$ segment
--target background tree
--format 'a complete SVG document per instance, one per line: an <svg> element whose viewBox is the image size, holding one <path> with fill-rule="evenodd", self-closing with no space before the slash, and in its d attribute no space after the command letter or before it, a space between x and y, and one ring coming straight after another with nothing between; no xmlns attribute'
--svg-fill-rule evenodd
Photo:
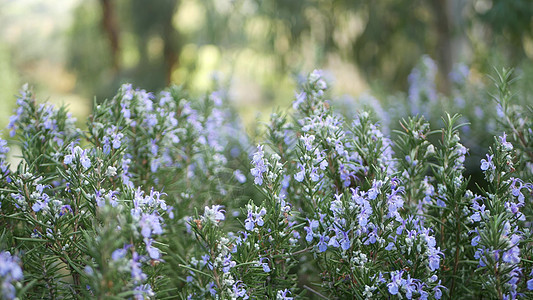
<svg viewBox="0 0 533 300"><path fill-rule="evenodd" d="M449 74L453 64L459 61L471 62L479 72L489 72L493 64L520 65L531 58L533 45L531 20L533 11L531 1L447 0L416 1L394 0L373 1L319 0L288 1L278 0L238 0L232 1L166 0L148 4L137 0L100 1L80 1L70 32L67 52L69 69L77 75L77 90L89 97L105 98L112 94L123 81L157 91L172 82L190 87L207 80L207 74L215 69L221 70L230 77L237 75L257 83L261 94L256 97L263 100L287 98L294 85L290 75L317 68L335 69L338 65L350 67L361 74L364 82L387 92L407 90L407 76L424 53L435 59L438 67L437 88L441 93L450 94ZM354 80L345 76L338 81ZM253 97L246 91L246 101ZM213 61L206 66L205 59Z"/></svg>

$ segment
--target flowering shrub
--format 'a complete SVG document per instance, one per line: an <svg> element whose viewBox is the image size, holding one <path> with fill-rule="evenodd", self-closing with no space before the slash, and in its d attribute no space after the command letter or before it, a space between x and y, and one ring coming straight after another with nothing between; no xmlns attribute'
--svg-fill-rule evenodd
<svg viewBox="0 0 533 300"><path fill-rule="evenodd" d="M311 72L297 93L290 114L274 113L258 146L253 146L231 108L222 89L194 100L177 86L156 95L124 84L113 99L96 104L84 130L80 130L65 109L37 103L27 85L22 89L16 112L9 124L11 136L17 138L22 160L15 166L9 166L7 141L0 140L0 225L0 273L2 298L80 298L287 299L314 298L336 299L403 298L411 299L480 298L512 299L533 297L532 222L533 179L532 110L513 103L511 73L505 70L496 77L497 91L494 95L501 132L480 162L484 178L473 191L465 161L469 151L460 138L461 116L445 114L437 131L422 114L404 118L390 135L367 111L359 111L349 121L336 112L327 99L327 83L320 71ZM409 96L413 101L424 102L416 94L427 94L427 101L433 101L431 79ZM410 81L423 81L427 78L415 72Z"/></svg>

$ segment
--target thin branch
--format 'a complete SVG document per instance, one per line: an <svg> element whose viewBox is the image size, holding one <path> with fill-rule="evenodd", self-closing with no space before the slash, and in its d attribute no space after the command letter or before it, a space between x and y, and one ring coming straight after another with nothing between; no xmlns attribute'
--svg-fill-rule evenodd
<svg viewBox="0 0 533 300"><path fill-rule="evenodd" d="M321 294L317 291L316 291L310 287L306 285L303 286L303 287L316 295L324 299L329 299L329 298Z"/></svg>

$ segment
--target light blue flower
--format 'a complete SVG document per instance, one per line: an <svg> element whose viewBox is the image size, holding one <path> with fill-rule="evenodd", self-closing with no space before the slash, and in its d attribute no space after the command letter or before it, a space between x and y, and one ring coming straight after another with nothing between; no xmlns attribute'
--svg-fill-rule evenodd
<svg viewBox="0 0 533 300"><path fill-rule="evenodd" d="M302 182L304 179L305 173L304 166L300 164L298 164L298 168L301 170L296 174L294 176L295 180L299 182Z"/></svg>

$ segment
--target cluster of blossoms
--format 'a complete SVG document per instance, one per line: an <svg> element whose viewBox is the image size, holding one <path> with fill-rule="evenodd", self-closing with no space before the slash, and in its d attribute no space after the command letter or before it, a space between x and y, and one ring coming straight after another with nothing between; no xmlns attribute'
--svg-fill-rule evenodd
<svg viewBox="0 0 533 300"><path fill-rule="evenodd" d="M381 133L378 125L370 122L370 114L363 112L358 114L349 128L345 127L343 119L331 112L328 104L323 100L326 84L316 84L322 79L318 72L313 72L293 104L297 124L286 126L276 114L272 122L271 132L283 132L285 138L281 140L271 133L272 150L283 157L285 173L292 174L286 181L286 200L301 207L300 213L306 220L303 227L308 249L350 262L346 267L331 268L327 261L317 263L323 277L323 288L333 285L337 278L343 278L348 282L359 282L366 278L373 279L365 287L364 297L380 295L384 285L391 296L400 294L409 299L415 297L440 299L450 287L449 280L444 287L442 279L449 271L440 269L442 265L456 264L451 244L444 243L445 231L455 232L451 225L438 229L433 218L448 218L457 213L461 216L457 222L468 221L466 213L472 193L466 190L466 180L464 176L467 148L461 144L454 117L449 119L447 129L443 129L443 140L438 150L426 140L429 132L428 124L415 120L406 123L405 139L397 146ZM263 183L264 174L269 170L263 144L253 156L251 173L260 187ZM516 178L510 181L512 193L518 196L521 189L528 185ZM523 219L517 209L525 204L523 193L521 202L504 206L518 218ZM386 261L386 257L400 257L393 264L396 268L385 265L376 266L375 261ZM340 283L335 283L336 289L330 291L337 295L354 295L352 290L342 290ZM506 256L517 252L519 240L512 237ZM441 163L434 166L435 176L428 176L428 162L433 157ZM254 228L254 211L249 210L245 224L247 228ZM511 272L512 282L517 283L521 269ZM406 155L399 160L395 156L394 147ZM369 261L364 253L373 253L374 261ZM481 166L483 170L488 169L488 161ZM465 234L457 233L461 238L456 241L463 241ZM415 266L426 265L425 271ZM455 292L453 280L450 292ZM291 146L296 146L296 150L290 151ZM420 212L420 216L408 212ZM505 142L504 147L511 148ZM508 160L508 167L513 168Z"/></svg>
<svg viewBox="0 0 533 300"><path fill-rule="evenodd" d="M160 250L151 245L154 241L154 236L163 234L162 221L163 221L160 215L160 212L168 211L166 203L161 197L161 193L157 192L152 189L149 195L143 196L144 192L138 187L133 200L133 207L131 210L131 214L135 223L139 224L140 229L143 240L146 246L146 249L151 259L160 259Z"/></svg>
<svg viewBox="0 0 533 300"><path fill-rule="evenodd" d="M252 162L254 166L251 170L252 177L253 175L254 177L254 183L258 185L262 185L263 181L263 175L267 170L267 166L268 162L265 161L264 156L263 148L260 144L257 148L258 151L254 153Z"/></svg>
<svg viewBox="0 0 533 300"><path fill-rule="evenodd" d="M51 218L54 219L58 219L67 214L72 212L70 201L57 196L53 191L51 185L43 184L44 180L42 176L37 177L29 172L24 174L20 178L16 178L12 183L12 187L17 189L15 191L10 193L11 201L17 211L34 214L41 216L45 219ZM33 234L38 236L45 231L41 229L35 229ZM54 222L48 220L45 224L50 225ZM51 228L47 228L47 232L51 230Z"/></svg>
<svg viewBox="0 0 533 300"><path fill-rule="evenodd" d="M20 97L17 98L17 106L16 113L10 117L9 128L11 137L15 136L17 129L21 128L23 120L32 119L32 115L39 115L39 122L35 122L28 124L23 124L28 127L22 128L26 131L37 131L47 132L49 135L49 139L58 144L62 145L64 141L64 136L72 135L76 129L74 125L76 119L71 117L71 113L67 113L64 120L65 124L60 124L62 117L59 117L63 112L54 108L54 106L49 104L40 104L36 106L32 93L27 84L25 84L20 91ZM40 138L44 141L45 136L41 134Z"/></svg>
<svg viewBox="0 0 533 300"><path fill-rule="evenodd" d="M125 243L119 250L109 254L115 263L114 268L126 276L121 279L125 284L117 290L131 288L138 299L152 295L151 285L145 282L152 276L145 273L147 266L161 260L161 253L154 240L163 233L163 215L172 215L172 209L162 198L163 194L152 189L148 195L121 171L129 169L130 155L125 152L126 130L125 123L135 124L136 120L127 118L128 106L121 107L127 116L107 127L97 121L104 119L98 110L89 122L94 144L81 148L80 130L76 129L73 121L63 108L57 109L50 105L38 104L26 87L21 91L22 97L17 100L19 107L9 126L21 140L23 157L17 172L12 173L2 194L3 201L1 211L7 214L22 214L27 226L12 232L19 238L31 238L35 240L36 251L24 254L21 259L25 265L34 260L48 262L35 267L37 272L46 272L52 264L62 263L67 266L75 284L81 284L82 280L86 282L88 295L93 296L105 293L101 277L114 276L112 269L102 266L108 263L96 259L112 249L97 246L103 241L99 238L85 240L88 246L94 245L95 252L91 253L92 261L87 261L86 254L80 252L80 241L89 237L95 231L109 231L110 240ZM48 292L50 297L55 297L70 285L58 279L61 274L50 273ZM97 220L118 213L117 222L108 223ZM8 216L6 223L7 228L18 228ZM103 104L98 109L110 111L110 106ZM149 97L143 94L147 106ZM1 162L5 165L5 154ZM86 292L77 290L78 295Z"/></svg>
<svg viewBox="0 0 533 300"><path fill-rule="evenodd" d="M326 86L318 71L310 75L302 93L298 93L293 105L299 118L295 127L283 126L287 136L299 136L297 151L293 152L294 163L285 164L286 173L293 173L286 185L288 189L287 200L294 203L303 202L302 207L311 210L300 212L307 215L304 231L308 247L318 253L327 252L349 262L346 269L337 267L335 272L324 266L323 272L329 273L330 278L342 277L348 281L357 281L360 274L353 270L364 271L369 276L370 262L366 259L359 259L356 249L361 247L371 249L376 246L390 252L402 253L397 255L384 252L386 256L414 257L405 261L406 266L414 263L416 253L424 252L427 256L423 259L428 267L427 280L417 279L401 287L390 288L390 294L397 294L399 289L409 298L414 294L427 297L430 293L439 299L442 294L436 273L440 267L442 255L430 230L426 228L414 217L403 218L401 213L404 205L403 190L400 179L392 176L398 172L393 154L391 141L381 133L378 125L371 122L368 112L357 115L349 130L345 130L342 118L333 114L322 99ZM398 271L381 269L372 276L373 284L367 286L367 297L381 285L398 283ZM253 156L251 172L258 185L262 184L262 174L268 170L262 144ZM248 208L248 216L245 223L247 229L254 228L258 213ZM369 187L363 178L374 178ZM383 207L389 208L385 213ZM372 168L380 165L380 169ZM329 197L319 195L334 195Z"/></svg>
<svg viewBox="0 0 533 300"><path fill-rule="evenodd" d="M168 152L172 145L179 143L178 121L176 117L176 104L169 92L162 92L158 102L154 95L143 90L134 90L129 83L121 87L118 94L109 102L97 106L92 123L92 133L96 144L102 145L104 154L111 155L123 148L127 150L122 161L122 180L131 187L133 183L131 179L135 172L146 171L156 172L162 164L173 164L172 153ZM143 143L137 151L134 145L142 140L148 140L150 143ZM137 165L133 162L144 162ZM110 122L114 119L119 121Z"/></svg>
<svg viewBox="0 0 533 300"><path fill-rule="evenodd" d="M512 154L513 146L508 140L505 133L496 140L494 146L489 149L489 154L481 162L481 168L492 189L486 190L484 196L475 196L472 200L470 221L474 224L471 245L476 249L474 257L478 262L480 269L485 271L488 277L494 281L496 277L501 282L496 291L500 296L509 299L516 299L520 294L518 285L523 277L522 252L521 242L528 238L529 227L526 222L526 218L521 210L526 206L526 195L531 198L533 187L531 183L525 183L522 179L510 176L514 171L514 166ZM528 279L527 286L528 290L533 290L533 279ZM501 276L497 273L507 273ZM510 272L501 272L508 269Z"/></svg>
<svg viewBox="0 0 533 300"><path fill-rule="evenodd" d="M7 145L7 141L3 139L0 138L0 178L5 178L8 180L10 180L8 176L10 172L9 168L9 164L7 162L7 153L8 153L10 149Z"/></svg>
<svg viewBox="0 0 533 300"><path fill-rule="evenodd" d="M269 159L265 158L265 153L262 145L258 145L257 150L253 155L252 162L251 160L252 168L249 170L254 178L254 183L259 186L263 185L264 181L266 181L266 185L271 185L279 179L284 177L278 173L282 166L280 162L281 157L275 153L272 154Z"/></svg>
<svg viewBox="0 0 533 300"><path fill-rule="evenodd" d="M533 297L532 231L533 191L530 172L530 137L523 125L515 124L483 156L481 166L486 182L479 182L474 193L467 177L469 152L479 151L460 141L460 116L445 116L442 131L431 131L429 122L420 116L403 120L396 132L376 121L371 113L359 110L354 116L340 116L327 98L328 84L322 71L313 71L296 94L290 114L273 113L266 131L267 139L252 147L227 105L225 93L219 89L193 101L178 87L155 94L123 84L116 96L95 106L85 133L77 129L65 110L37 104L27 88L20 92L19 107L9 126L20 140L22 160L16 168L9 169L7 142L0 140L0 222L5 230L0 233L0 276L4 298L24 297L71 298L87 297L215 299L288 299L313 297L348 299L393 298L411 299L480 298L489 293L500 300ZM415 103L437 102L432 61L425 57L422 71L410 75L410 99ZM467 80L468 72L460 69L453 82L458 85ZM507 105L501 105L503 116L511 111ZM430 117L429 109L416 111Z"/></svg>
<svg viewBox="0 0 533 300"><path fill-rule="evenodd" d="M12 255L8 252L0 252L0 294L3 299L14 299L16 295L16 290L14 284L23 280L23 274L22 270L20 266L20 261L18 257Z"/></svg>
<svg viewBox="0 0 533 300"><path fill-rule="evenodd" d="M227 237L220 236L211 248L217 249L207 264L222 272L227 280L220 291L233 298L263 295L278 296L280 290L287 291L295 288L294 284L264 291L258 287L258 279L267 274L272 282L286 278L280 275L281 265L289 263L291 249L302 237L296 228L300 219L308 220L303 227L306 244L298 253L311 253L328 257L323 261L319 260L313 265L321 272L322 290L339 297L402 296L409 298L441 298L444 292L455 293L453 278L457 269L456 253L451 252L459 246L444 240L446 233L454 233L454 224L441 229L435 219L465 220L465 201L469 199L463 174L467 150L460 142L456 127L452 126L445 131L441 149L436 150L425 141L425 129L409 131L418 146L407 145L400 160L395 157L391 140L382 133L379 124L371 122L371 115L362 111L349 126L342 118L332 112L325 98L327 85L320 71L311 74L293 104L296 123L288 124L280 114L274 114L270 131L270 149L260 144L252 158L251 174L255 183L266 198L266 204L248 206L242 224L246 230ZM434 176L427 176L427 160L433 156L441 163L434 170ZM521 269L512 269L509 282L520 283ZM364 282L364 296L358 293L352 282ZM515 237L508 252L515 253L519 242ZM331 260L349 262L333 268L327 261ZM414 215L412 211L427 212L430 218ZM221 245L227 245L232 254L220 250ZM294 218L295 212L293 205L297 207L298 218ZM262 240L279 247L266 246ZM526 185L517 180L515 186ZM258 268L250 272L248 265ZM511 211L517 206L507 205ZM391 262L390 257L399 258Z"/></svg>
<svg viewBox="0 0 533 300"><path fill-rule="evenodd" d="M398 129L398 123L408 116L423 116L433 126L441 126L440 118L444 110L451 114L461 114L461 123L465 124L460 129L466 147L473 151L472 156L467 157L466 164L469 169L475 167L479 161L473 158L481 154L489 145L490 141L487 137L487 133L498 132L498 118L502 118L503 108L497 110L493 109L493 102L485 91L490 88L480 76L475 76L476 72L463 63L454 64L448 77L449 89L447 94L440 94L437 88L439 82L437 64L431 57L424 55L420 59L416 66L408 76L408 89L406 94L399 94L376 100L373 95L363 94L355 99L349 98L332 104L341 107L343 114L349 119L354 117L348 113L359 110L371 110L381 122L383 132L388 134L391 130ZM521 127L527 130L527 126L518 126L527 124L527 113L520 109L515 109L517 116L510 119L516 120L517 127ZM524 101L523 106L528 103Z"/></svg>
<svg viewBox="0 0 533 300"><path fill-rule="evenodd" d="M163 169L180 168L186 168L188 177L192 177L212 173L215 177L222 173L227 162L224 152L231 139L237 139L243 143L247 142L231 122L231 112L226 108L222 106L221 92L213 92L208 98L206 104L210 113L204 114L194 108L192 103L183 98L179 89L175 88L168 91L163 91L156 96L141 89L134 90L131 85L127 84L121 87L117 95L110 101L96 107L95 116L92 120L92 133L95 144L102 144L104 153L108 154L117 152L124 148L126 152L123 159L121 176L123 181L131 187L132 177L140 177L144 183L149 179L158 185L160 178L154 175L149 178L144 178L146 174L155 174ZM189 165L183 164L190 161L195 163ZM220 186L221 193L226 192ZM237 156L239 150L235 150ZM192 156L201 156L196 158Z"/></svg>
<svg viewBox="0 0 533 300"><path fill-rule="evenodd" d="M190 271L187 281L188 299L199 299L214 296L231 299L247 299L260 295L280 299L291 299L291 290L296 282L288 279L289 271L295 263L292 257L292 249L296 248L300 235L295 226L295 222L291 206L285 199L288 186L287 178L282 171L281 157L276 154L268 155L263 152L261 145L251 161L251 171L254 177L259 178L257 186L268 198L259 206L251 202L244 207L246 219L241 222L242 229L236 233L230 232L226 234L220 230L225 226L221 221L227 220L221 205L206 206L203 215L188 219L190 231L203 246L200 251L204 253L199 261L194 255L187 266ZM264 280L266 275L276 284L266 284ZM206 280L210 280L208 285L202 284ZM206 272L212 276L205 277Z"/></svg>
<svg viewBox="0 0 533 300"><path fill-rule="evenodd" d="M437 103L438 98L435 80L438 71L436 64L429 56L425 55L420 60L419 67L414 69L408 76L409 88L408 93L409 105L412 115L423 115L427 118L432 120L430 108Z"/></svg>
<svg viewBox="0 0 533 300"><path fill-rule="evenodd" d="M255 226L259 226L259 227L264 225L264 221L262 217L266 214L266 208L261 208L258 212L258 208L253 206L254 205L249 204L248 206L247 204L247 218L245 221L245 226L246 230L251 231L253 230Z"/></svg>
<svg viewBox="0 0 533 300"><path fill-rule="evenodd" d="M209 250L206 254L202 255L200 261L194 255L190 260L189 268L198 272L191 271L187 277L187 285L191 288L192 292L187 295L187 299L201 299L209 296L214 297L224 296L230 299L249 299L245 284L241 281L235 279L231 271L236 268L237 264L233 257L236 253L239 245L247 239L244 235L244 239L231 235L221 235L217 232L213 233L212 230L218 228L221 222L226 219L225 212L220 205L214 205L210 207L206 206L202 215L191 223L192 229L194 229L195 235L200 238L207 238L207 233L215 234L204 241L205 245ZM194 283L202 281L201 275L211 271L215 279L199 289L194 289Z"/></svg>
<svg viewBox="0 0 533 300"><path fill-rule="evenodd" d="M87 154L87 150L83 150L78 146L71 145L71 150L70 154L65 155L64 158L63 162L66 166L73 163L73 161L77 162L86 170L90 168L91 166L91 161Z"/></svg>

